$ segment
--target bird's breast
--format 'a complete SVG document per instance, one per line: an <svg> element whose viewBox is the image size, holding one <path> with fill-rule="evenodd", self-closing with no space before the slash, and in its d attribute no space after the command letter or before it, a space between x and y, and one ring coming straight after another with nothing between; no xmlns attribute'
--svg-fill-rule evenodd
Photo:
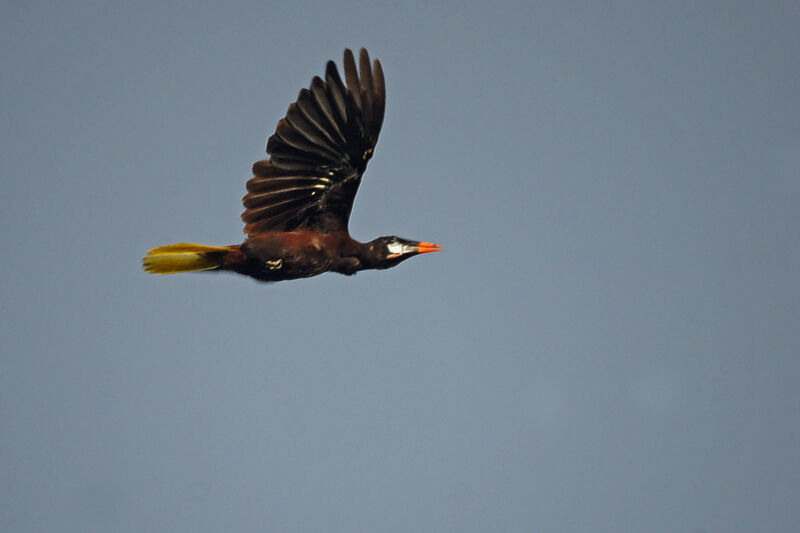
<svg viewBox="0 0 800 533"><path fill-rule="evenodd" d="M331 270L337 270L342 258L352 256L356 243L347 235L327 234L305 231L295 232L276 232L253 236L241 246L247 258L247 273L251 276L266 280L290 279L313 276Z"/></svg>

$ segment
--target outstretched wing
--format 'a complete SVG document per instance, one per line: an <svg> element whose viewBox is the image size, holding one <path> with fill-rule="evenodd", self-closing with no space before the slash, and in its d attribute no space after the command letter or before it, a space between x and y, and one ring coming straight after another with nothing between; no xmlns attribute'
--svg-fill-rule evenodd
<svg viewBox="0 0 800 533"><path fill-rule="evenodd" d="M383 120L385 107L385 82L380 62L376 59L371 66L367 50L361 48L358 73L352 50L346 49L344 55L345 84L341 79L333 60L327 63L324 81L318 77L313 78L310 88L301 90L295 103L290 105L285 117L279 121L274 134L269 138L266 149L271 158L253 164L253 177L247 183L248 194L243 198L245 209L242 218L246 225L244 231L250 236L269 231L291 231L299 229L311 229L329 233L346 229L355 196L363 173L376 145Z"/></svg>

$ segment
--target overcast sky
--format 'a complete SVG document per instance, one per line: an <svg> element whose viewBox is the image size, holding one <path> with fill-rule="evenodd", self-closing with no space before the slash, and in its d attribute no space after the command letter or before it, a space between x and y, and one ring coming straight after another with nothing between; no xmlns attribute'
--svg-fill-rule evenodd
<svg viewBox="0 0 800 533"><path fill-rule="evenodd" d="M800 63L800 4L793 2L597 2L380 4L343 2L3 2L0 11L0 251L0 529L4 532L366 532L740 533L800 531ZM363 47L383 62L388 90L385 126L355 203L350 230L359 241L392 234L443 244L444 252L416 257L394 269L270 284L228 274L146 275L139 260L151 246L185 241L216 245L241 243L240 201L250 169L291 100L347 48Z"/></svg>

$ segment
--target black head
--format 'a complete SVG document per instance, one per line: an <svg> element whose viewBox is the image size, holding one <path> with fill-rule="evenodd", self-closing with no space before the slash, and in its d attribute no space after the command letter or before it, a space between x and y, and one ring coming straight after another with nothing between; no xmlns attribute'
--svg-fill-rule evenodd
<svg viewBox="0 0 800 533"><path fill-rule="evenodd" d="M369 256L365 258L367 263L370 264L370 268L381 269L390 268L409 258L418 254L439 251L441 250L441 246L432 243L408 240L395 236L380 237L368 243L366 253Z"/></svg>

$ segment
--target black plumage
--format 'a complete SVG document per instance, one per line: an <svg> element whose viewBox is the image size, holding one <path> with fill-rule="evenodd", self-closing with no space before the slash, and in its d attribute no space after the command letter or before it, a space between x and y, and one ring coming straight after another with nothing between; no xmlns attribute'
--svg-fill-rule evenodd
<svg viewBox="0 0 800 533"><path fill-rule="evenodd" d="M267 151L271 159L257 162L253 167L254 176L247 184L248 193L243 200L246 209L242 216L246 224L245 233L253 235L270 231L290 231L306 229L329 233L346 229L355 196L363 174L376 146L384 116L386 92L383 70L378 59L371 66L367 50L361 49L359 74L351 50L344 53L345 87L334 62L328 61L324 83L318 76L313 78L310 89L302 89L295 103L290 105L284 118L279 121L275 132L268 140Z"/></svg>
<svg viewBox="0 0 800 533"><path fill-rule="evenodd" d="M159 247L149 251L143 263L147 271L162 274L200 270L230 270L264 281L276 281L307 277L330 271L351 275L361 270L391 268L413 255L441 250L438 245L391 236L378 238L364 244L351 238L348 229L349 217L362 176L377 144L384 117L386 94L383 70L378 59L371 63L367 50L361 49L358 67L350 49L344 52L344 83L333 61L327 63L324 80L315 76L308 89L302 89L268 140L266 150L271 158L254 163L253 176L246 184L248 193L243 197L246 240L243 244L224 247L213 247L184 243Z"/></svg>

